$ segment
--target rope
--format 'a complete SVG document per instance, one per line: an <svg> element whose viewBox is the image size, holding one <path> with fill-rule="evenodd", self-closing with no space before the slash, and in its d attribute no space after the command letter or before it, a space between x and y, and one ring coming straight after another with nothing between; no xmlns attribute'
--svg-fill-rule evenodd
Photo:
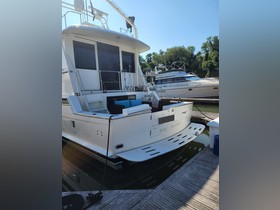
<svg viewBox="0 0 280 210"><path fill-rule="evenodd" d="M86 198L90 203L81 210L85 210L87 209L95 203L99 201L103 198L102 187L103 187L104 179L106 173L108 162L109 145L110 137L110 128L111 120L113 116L112 114L109 118L108 135L107 139L106 156L106 160L100 184L99 192L95 194L91 193L88 193L88 196Z"/></svg>
<svg viewBox="0 0 280 210"><path fill-rule="evenodd" d="M192 105L196 107L196 108L201 114L210 119L213 120L213 118L209 117L202 112L195 104Z"/></svg>

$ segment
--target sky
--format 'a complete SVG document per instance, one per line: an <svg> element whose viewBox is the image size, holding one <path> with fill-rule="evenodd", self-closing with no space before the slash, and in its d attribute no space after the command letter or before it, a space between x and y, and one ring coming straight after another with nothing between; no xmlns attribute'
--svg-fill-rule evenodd
<svg viewBox="0 0 280 210"><path fill-rule="evenodd" d="M176 46L194 46L197 52L201 50L201 45L209 36L219 36L219 0L137 0L113 0L127 16L135 16L135 24L138 30L138 38L142 41L150 46L150 50L141 54L142 56L154 52L159 53L159 49L165 51L169 48ZM120 27L126 28L125 21L116 12L112 10L110 5L104 0L92 0L93 6L98 9L103 11L109 14L108 19L109 27L110 29L120 31Z"/></svg>

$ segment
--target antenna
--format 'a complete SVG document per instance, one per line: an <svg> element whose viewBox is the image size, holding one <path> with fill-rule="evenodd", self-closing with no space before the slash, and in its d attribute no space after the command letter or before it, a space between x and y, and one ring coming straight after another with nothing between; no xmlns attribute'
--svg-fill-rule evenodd
<svg viewBox="0 0 280 210"><path fill-rule="evenodd" d="M92 12L93 18L93 22L95 18L95 14L94 13L92 1L90 0L91 14Z"/></svg>

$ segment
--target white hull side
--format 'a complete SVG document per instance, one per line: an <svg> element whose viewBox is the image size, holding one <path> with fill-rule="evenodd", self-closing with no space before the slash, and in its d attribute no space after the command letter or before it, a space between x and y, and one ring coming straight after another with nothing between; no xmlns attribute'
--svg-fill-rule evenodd
<svg viewBox="0 0 280 210"><path fill-rule="evenodd" d="M62 108L62 136L83 146L98 153L102 154L106 154L106 145L108 134L108 119L96 118L78 115L73 114L71 110L70 106L64 105ZM73 127L73 121L75 125Z"/></svg>
<svg viewBox="0 0 280 210"><path fill-rule="evenodd" d="M156 91L160 97L164 97L173 98L171 97L180 98L187 98L206 97L218 97L219 95L219 89L215 87L191 87L193 88L187 87L160 87L162 88L157 88Z"/></svg>
<svg viewBox="0 0 280 210"><path fill-rule="evenodd" d="M163 111L151 113L147 113L129 116L113 116L110 123L109 153L109 157L113 158L122 153L161 141L184 130L190 123L191 112L192 108L192 103L189 103L182 106L165 106ZM71 140L81 145L102 155L106 155L107 142L108 138L109 118L110 114L106 117L92 116L84 116L73 114L71 110L70 106L64 105L62 107L62 135L66 138ZM159 123L159 118L162 119L174 115L174 119L167 122ZM164 150L160 153L162 154L168 152ZM153 157L147 157L148 159Z"/></svg>

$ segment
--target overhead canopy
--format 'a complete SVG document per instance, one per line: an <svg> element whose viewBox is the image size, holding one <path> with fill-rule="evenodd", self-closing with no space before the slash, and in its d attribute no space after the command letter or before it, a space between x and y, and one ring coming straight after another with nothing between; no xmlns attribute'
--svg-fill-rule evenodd
<svg viewBox="0 0 280 210"><path fill-rule="evenodd" d="M63 36L65 34L72 34L81 36L89 38L92 37L99 39L105 40L109 40L117 44L124 45L132 48L136 48L138 49L140 53L149 50L150 48L149 46L135 38L113 31L105 29L92 26L80 25L76 25L78 26L72 26L65 28L62 32Z"/></svg>

